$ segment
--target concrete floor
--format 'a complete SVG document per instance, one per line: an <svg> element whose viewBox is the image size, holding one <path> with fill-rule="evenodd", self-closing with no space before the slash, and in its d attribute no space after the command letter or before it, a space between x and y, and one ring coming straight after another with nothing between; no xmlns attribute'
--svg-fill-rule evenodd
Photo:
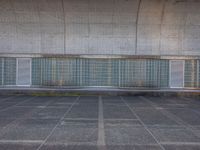
<svg viewBox="0 0 200 150"><path fill-rule="evenodd" d="M162 97L105 97L101 96L69 97L41 97L19 96L0 96L0 150L98 150L183 150L200 150L200 100L192 98Z"/></svg>

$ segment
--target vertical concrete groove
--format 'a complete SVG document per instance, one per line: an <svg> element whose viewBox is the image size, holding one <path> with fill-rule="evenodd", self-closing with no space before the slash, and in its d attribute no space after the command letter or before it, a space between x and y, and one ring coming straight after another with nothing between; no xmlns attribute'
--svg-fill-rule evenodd
<svg viewBox="0 0 200 150"><path fill-rule="evenodd" d="M161 53L161 48L162 34L162 30L163 24L165 13L166 4L168 0L164 0L162 9L161 16L160 29L160 33L159 46L159 56Z"/></svg>
<svg viewBox="0 0 200 150"><path fill-rule="evenodd" d="M65 5L64 0L62 0L62 4L63 18L64 32L64 54L66 54L66 24L65 11L65 7L64 3Z"/></svg>
<svg viewBox="0 0 200 150"><path fill-rule="evenodd" d="M165 110L161 107L162 111L160 112L169 118L176 122L176 123L181 125L193 133L195 136L200 137L200 132L194 129L195 128L191 126L180 118L173 114ZM155 108L157 108L157 105L146 98L142 96L139 97L144 100L148 103Z"/></svg>
<svg viewBox="0 0 200 150"><path fill-rule="evenodd" d="M181 29L180 25L179 28L179 35L181 31L181 37L179 36L178 38L180 42L179 45L180 43L181 48L179 48L178 53L178 55L184 55L183 51L184 53L184 44L183 43L185 38L186 38L188 37L184 35L188 35L186 33L187 27L188 29L187 25L188 11L185 11L184 13L183 11L185 17L184 18L183 29ZM186 10L187 10L187 6L191 5L189 4L191 3L187 0L184 4L186 4L184 6Z"/></svg>
<svg viewBox="0 0 200 150"><path fill-rule="evenodd" d="M44 142L35 150L40 150L44 145L53 133L59 125L60 123L70 111L72 108L77 102L78 100L79 102L80 97L81 96L77 97L77 98L72 104L68 110L64 113L63 117L61 117L57 124L55 126L49 134L45 139Z"/></svg>
<svg viewBox="0 0 200 150"><path fill-rule="evenodd" d="M139 0L137 11L136 20L136 28L135 41L135 55L137 55L138 51L138 29L139 17L140 11L142 0Z"/></svg>
<svg viewBox="0 0 200 150"><path fill-rule="evenodd" d="M17 19L15 9L14 4L12 0L9 0L12 10L12 14L13 12L15 27L17 23Z"/></svg>
<svg viewBox="0 0 200 150"><path fill-rule="evenodd" d="M88 23L87 21L88 25L88 53L90 53L90 31L91 33L90 28L90 0L88 0Z"/></svg>
<svg viewBox="0 0 200 150"><path fill-rule="evenodd" d="M14 39L14 43L16 43L16 39L18 34L17 19L16 14L14 3L12 0L9 0L10 6L11 4L12 11L14 18L14 23L8 23L14 25L15 27L15 32ZM12 44L10 45L13 45L11 49L11 51L15 50L14 51L16 50L12 48L14 48L17 47ZM16 51L15 53L17 53Z"/></svg>
<svg viewBox="0 0 200 150"><path fill-rule="evenodd" d="M114 31L115 25L114 21L115 11L115 6L116 8L115 4L116 2L117 1L113 0L112 14L112 20L111 25L112 23L112 36L110 37L114 38L114 33L115 35ZM112 49L112 52L110 53L114 54L115 48L114 50L114 46L110 49Z"/></svg>
<svg viewBox="0 0 200 150"><path fill-rule="evenodd" d="M137 114L135 112L124 99L121 95L120 97L121 99L129 109L136 117L142 125L144 128L153 138L160 147L162 150L166 150L165 149L158 140L153 134L147 127Z"/></svg>
<svg viewBox="0 0 200 150"><path fill-rule="evenodd" d="M40 53L43 53L42 46L42 26L41 21L42 23L41 19L42 21L40 11L39 4L37 4L37 14L39 19L39 23L37 24L39 24L39 28L40 32L39 31L40 37ZM41 64L41 66L42 66L42 65Z"/></svg>
<svg viewBox="0 0 200 150"><path fill-rule="evenodd" d="M99 150L105 150L105 144L106 146L105 141L105 135L104 122L103 107L102 97L100 95L99 97L99 108L98 112L99 110L98 117L98 139L97 143L98 147Z"/></svg>

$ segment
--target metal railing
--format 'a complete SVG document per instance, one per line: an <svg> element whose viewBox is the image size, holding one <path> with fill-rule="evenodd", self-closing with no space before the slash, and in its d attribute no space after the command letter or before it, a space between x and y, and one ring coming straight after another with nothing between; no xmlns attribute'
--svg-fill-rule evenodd
<svg viewBox="0 0 200 150"><path fill-rule="evenodd" d="M32 58L32 85L55 86L77 86L81 87L88 86L98 86L121 87L168 87L169 80L168 76L169 72L169 60L141 59L100 59L78 58L74 59L74 58L70 59L68 58L64 59L56 58Z"/></svg>
<svg viewBox="0 0 200 150"><path fill-rule="evenodd" d="M144 58L140 59L128 58L89 58L61 57L63 58L57 57L53 58L47 57L38 57L32 58L31 78L32 86L46 86L87 87L107 87L130 88L134 87L139 88L169 88L169 59L156 59ZM17 67L16 69L17 59L13 57L11 58L5 57L0 59L0 85L6 86L9 85L9 86L16 85ZM200 60L185 59L184 84L186 88L200 88Z"/></svg>

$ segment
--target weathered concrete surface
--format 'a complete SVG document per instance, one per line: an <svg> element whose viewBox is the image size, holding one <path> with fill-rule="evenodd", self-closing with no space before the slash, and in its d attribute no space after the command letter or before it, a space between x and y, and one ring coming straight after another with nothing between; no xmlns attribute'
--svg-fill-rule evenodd
<svg viewBox="0 0 200 150"><path fill-rule="evenodd" d="M200 95L200 90L198 89L168 89L170 88L162 89L158 89L138 88L140 89L134 88L107 88L103 87L93 88L95 87L87 88L55 88L43 87L37 88L17 87L4 87L0 88L0 95L48 95L53 95L51 96L60 95L64 96L75 95L105 95L116 96L133 95L131 96L138 95L157 96L186 96L199 97Z"/></svg>
<svg viewBox="0 0 200 150"><path fill-rule="evenodd" d="M200 149L200 102L198 99L188 98L166 97L145 97L133 96L129 97L107 96L84 96L78 97L74 96L64 97L44 97L16 96L5 97L0 96L0 150L86 150L134 150L132 149L141 150L196 150Z"/></svg>
<svg viewBox="0 0 200 150"><path fill-rule="evenodd" d="M0 53L47 54L108 54L141 55L200 55L200 0L0 0Z"/></svg>

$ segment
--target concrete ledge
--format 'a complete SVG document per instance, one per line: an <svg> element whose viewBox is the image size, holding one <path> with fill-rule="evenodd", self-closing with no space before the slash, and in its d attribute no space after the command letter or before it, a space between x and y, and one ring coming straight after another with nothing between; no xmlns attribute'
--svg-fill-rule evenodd
<svg viewBox="0 0 200 150"><path fill-rule="evenodd" d="M61 95L108 95L117 95L115 96L124 95L140 95L165 96L199 96L200 94L200 89L148 89L142 88L138 89L134 88L104 88L100 87L82 88L49 88L43 87L45 88L16 87L6 87L4 88L0 88L0 95L11 95L16 94L35 95Z"/></svg>

